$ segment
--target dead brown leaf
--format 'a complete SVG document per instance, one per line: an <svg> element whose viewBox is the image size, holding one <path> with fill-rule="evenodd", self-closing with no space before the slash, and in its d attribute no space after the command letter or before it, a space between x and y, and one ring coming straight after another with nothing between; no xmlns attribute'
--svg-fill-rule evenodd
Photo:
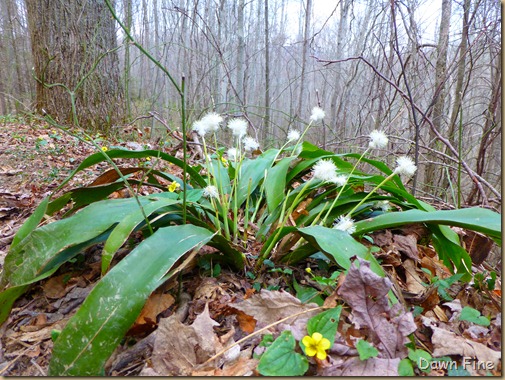
<svg viewBox="0 0 505 380"><path fill-rule="evenodd" d="M398 366L401 358L373 358L363 361L356 356L352 357L340 358L332 358L330 365L324 368L320 376L343 376L347 377L356 376L372 377L379 376L398 376Z"/></svg>
<svg viewBox="0 0 505 380"><path fill-rule="evenodd" d="M368 328L369 338L379 351L379 357L386 358L404 358L407 354L407 350L404 345L407 341L407 336L417 329L411 313L406 313L401 305L397 304L392 307L389 306L387 294L392 286L391 281L387 278L383 278L371 271L369 262L358 258L360 266L358 270L355 261L351 266L344 282L337 293L352 307L353 323L359 328L364 327Z"/></svg>
<svg viewBox="0 0 505 380"><path fill-rule="evenodd" d="M195 366L204 362L215 354L223 347L212 329L219 324L210 318L208 307L205 307L204 311L197 316L193 324L189 326L182 323L178 320L176 316L161 319L158 328L153 334L155 334L152 358L152 364L151 368L160 376L190 376Z"/></svg>
<svg viewBox="0 0 505 380"><path fill-rule="evenodd" d="M408 257L416 261L419 261L419 253L417 247L417 238L413 235L394 235L394 244L398 251L402 252Z"/></svg>
<svg viewBox="0 0 505 380"><path fill-rule="evenodd" d="M279 324L274 327L276 331L291 330L295 339L300 340L306 335L306 324L309 318L317 314L319 311L308 311L313 308L318 308L316 303L303 304L299 299L284 291L273 291L263 290L259 293L254 295L248 299L230 306L252 317L257 321L256 328L262 328L289 316L298 314L304 310L308 312L289 319L285 322Z"/></svg>
<svg viewBox="0 0 505 380"><path fill-rule="evenodd" d="M501 359L501 352L493 350L483 344L461 337L450 331L434 326L430 326L431 330L433 331L432 340L434 350L432 355L436 357L454 355L459 355L465 357L475 358L479 361L484 362L491 362L496 369ZM470 366L467 370L471 370Z"/></svg>

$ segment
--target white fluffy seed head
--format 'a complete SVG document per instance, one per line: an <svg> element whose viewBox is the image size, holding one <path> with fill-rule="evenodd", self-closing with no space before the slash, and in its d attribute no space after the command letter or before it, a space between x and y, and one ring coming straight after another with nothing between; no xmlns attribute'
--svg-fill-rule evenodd
<svg viewBox="0 0 505 380"><path fill-rule="evenodd" d="M356 227L354 223L354 220L349 217L345 216L340 216L336 222L336 223L333 228L347 232L350 234L354 233L356 231Z"/></svg>
<svg viewBox="0 0 505 380"><path fill-rule="evenodd" d="M206 197L219 199L219 195L218 190L215 186L211 185L209 185L203 189L203 196Z"/></svg>
<svg viewBox="0 0 505 380"><path fill-rule="evenodd" d="M329 159L321 159L314 165L312 170L313 172L313 178L325 181L333 182L336 178L336 167L333 161Z"/></svg>
<svg viewBox="0 0 505 380"><path fill-rule="evenodd" d="M402 156L397 158L396 163L397 161L397 166L394 171L396 174L405 176L406 177L410 177L416 172L417 168L416 166L410 157L406 156Z"/></svg>
<svg viewBox="0 0 505 380"><path fill-rule="evenodd" d="M236 148L231 148L227 150L228 159L233 161L237 159L238 155L237 154L238 152Z"/></svg>
<svg viewBox="0 0 505 380"><path fill-rule="evenodd" d="M207 114L201 119L193 123L193 129L202 137L204 137L206 133L212 133L218 130L220 124L223 120L222 116L216 113L212 112Z"/></svg>
<svg viewBox="0 0 505 380"><path fill-rule="evenodd" d="M386 147L388 143L388 138L386 134L384 132L376 130L374 130L369 134L370 139L369 146L371 148L377 148L381 149Z"/></svg>
<svg viewBox="0 0 505 380"><path fill-rule="evenodd" d="M325 117L325 113L323 109L317 106L313 108L312 111L310 119L311 121L316 122L321 120Z"/></svg>
<svg viewBox="0 0 505 380"><path fill-rule="evenodd" d="M259 143L253 138L249 136L245 136L243 140L244 148L245 151L257 150L259 147Z"/></svg>
<svg viewBox="0 0 505 380"><path fill-rule="evenodd" d="M243 119L239 118L234 118L228 122L227 127L231 129L232 130L232 134L238 138L239 139L246 135L247 131L247 126L248 126L247 122Z"/></svg>
<svg viewBox="0 0 505 380"><path fill-rule="evenodd" d="M300 132L296 130L290 130L288 133L287 137L287 141L289 142L294 141L298 141L298 140L300 137Z"/></svg>
<svg viewBox="0 0 505 380"><path fill-rule="evenodd" d="M340 187L345 185L347 183L348 177L345 175L338 175L331 181L335 184Z"/></svg>

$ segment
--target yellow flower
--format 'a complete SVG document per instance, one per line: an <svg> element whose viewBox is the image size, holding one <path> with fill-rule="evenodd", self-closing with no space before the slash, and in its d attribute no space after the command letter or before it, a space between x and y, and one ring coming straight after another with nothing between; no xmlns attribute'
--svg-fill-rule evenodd
<svg viewBox="0 0 505 380"><path fill-rule="evenodd" d="M178 182L173 181L168 187L169 192L174 192L178 187L179 189L180 185Z"/></svg>
<svg viewBox="0 0 505 380"><path fill-rule="evenodd" d="M150 161L152 159L150 157L146 157L146 161Z"/></svg>
<svg viewBox="0 0 505 380"><path fill-rule="evenodd" d="M305 352L307 356L312 356L316 355L318 359L322 360L326 359L327 353L326 355L326 350L330 348L330 341L322 336L322 334L316 332L309 336L305 336L302 340L302 342L305 347Z"/></svg>
<svg viewBox="0 0 505 380"><path fill-rule="evenodd" d="M226 167L228 163L228 161L225 157L221 156L221 161Z"/></svg>
<svg viewBox="0 0 505 380"><path fill-rule="evenodd" d="M306 269L305 267L305 271L310 274L311 272L312 274L312 271L310 267L307 267Z"/></svg>
<svg viewBox="0 0 505 380"><path fill-rule="evenodd" d="M104 153L105 152L109 149L105 146L102 146L101 149Z"/></svg>

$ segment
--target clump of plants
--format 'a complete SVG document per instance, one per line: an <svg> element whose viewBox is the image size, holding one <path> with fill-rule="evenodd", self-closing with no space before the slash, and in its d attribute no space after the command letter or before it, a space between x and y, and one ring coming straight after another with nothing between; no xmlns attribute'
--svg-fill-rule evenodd
<svg viewBox="0 0 505 380"><path fill-rule="evenodd" d="M94 186L71 190L56 199L45 198L16 234L6 259L0 280L0 323L6 320L14 303L31 285L51 276L64 264L94 245L103 244L101 259L102 277L55 341L49 373L53 375L97 375L103 372L104 364L136 319L149 295L165 282L176 276L180 269L176 264L195 256L204 244L216 249L204 258L238 272L256 275L269 268L267 264L300 264L314 254L347 271L354 256L367 261L375 274L385 276L381 266L364 240L374 244L368 234L374 231L414 223L424 223L431 233L431 241L443 263L463 280L471 279L471 258L461 246L457 234L448 226L457 226L480 232L501 243L500 215L486 209L476 208L438 211L411 195L403 183L418 169L409 156L398 157L394 169L373 157L374 150L386 148L389 138L381 131L373 131L369 137L368 145L362 153L337 154L319 148L303 140L308 129L324 117L324 111L316 107L304 131L290 130L283 146L262 151L257 141L248 134L248 124L244 119L235 118L225 121L221 114L210 113L193 123L192 128L201 136L203 156L199 162L191 164L159 150L132 151L112 147L101 149L84 160L62 185L79 172L104 161L110 162L118 174L113 180ZM309 329L309 334L303 341L305 354L322 358L329 344L316 329ZM118 159L162 161L180 167L185 175L179 176L147 164L140 167L117 167L113 162ZM118 251L135 231L142 234L143 240L111 268L111 263ZM218 146L217 135L223 127L232 131L233 143L228 147ZM130 189L132 198L107 199L110 194L124 188ZM152 195L140 196L133 191L138 185L153 188ZM47 224L40 221L66 209L62 218ZM262 243L259 252L251 252L251 240ZM131 177L132 172L144 172L142 181Z"/></svg>

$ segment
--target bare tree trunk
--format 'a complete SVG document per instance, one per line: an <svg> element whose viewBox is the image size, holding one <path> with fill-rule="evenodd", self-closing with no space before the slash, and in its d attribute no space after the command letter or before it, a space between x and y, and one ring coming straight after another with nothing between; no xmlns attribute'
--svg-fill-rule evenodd
<svg viewBox="0 0 505 380"><path fill-rule="evenodd" d="M332 96L330 102L330 128L341 133L340 137L344 139L344 128L339 128L339 96L342 92L343 88L342 68L345 63L341 63L336 66L335 70ZM347 27L348 13L350 5L350 0L343 0L340 5L340 18L337 33L336 54L336 59L343 59L344 51L344 44L347 38Z"/></svg>
<svg viewBox="0 0 505 380"><path fill-rule="evenodd" d="M481 176L484 174L487 160L487 151L494 141L501 136L501 131L500 104L502 94L501 87L502 72L501 71L501 65L497 64L493 74L492 80L493 88L492 95L485 115L486 117L478 152L476 167L476 173ZM479 202L480 198L480 194L477 187L474 184L470 193L467 199L467 204L472 205L475 201Z"/></svg>
<svg viewBox="0 0 505 380"><path fill-rule="evenodd" d="M302 108L303 100L308 98L305 96L306 80L306 70L308 50L309 43L310 27L310 21L312 9L312 0L306 0L305 12L304 35L302 51L301 73L300 76L300 90L299 94L297 112L296 116L301 117L302 115Z"/></svg>
<svg viewBox="0 0 505 380"><path fill-rule="evenodd" d="M245 74L244 72L245 50L244 27L244 9L245 5L244 0L239 0L238 4L237 27L237 37L238 41L237 50L237 73L236 82L237 100L237 104L242 106L245 104L244 81Z"/></svg>
<svg viewBox="0 0 505 380"><path fill-rule="evenodd" d="M455 90L455 98L450 121L449 126L448 138L455 146L455 138L456 124L462 102L466 60L468 45L469 19L469 13L471 4L471 0L464 0L463 9L463 21L461 41L459 49L459 58L457 76L457 80Z"/></svg>
<svg viewBox="0 0 505 380"><path fill-rule="evenodd" d="M125 53L124 60L125 58L124 77L125 103L126 107L126 116L129 120L131 117L131 106L130 83L131 78L130 73L131 69L130 56L130 44L128 40L126 40L125 47ZM131 32L132 24L132 0L124 0L123 4L125 15L125 25L129 32Z"/></svg>
<svg viewBox="0 0 505 380"><path fill-rule="evenodd" d="M34 63L34 68L37 79L36 108L38 112L46 112L62 122L73 123L71 99L69 93L61 85L53 86L58 83L65 85L72 92L80 80L89 74L84 83L75 94L77 115L81 125L86 128L107 131L111 125L122 122L124 114L123 93L120 84L117 52L113 51L116 47L116 34L113 21L103 0L86 1L80 0L71 1L61 0L27 0L26 3Z"/></svg>
<svg viewBox="0 0 505 380"><path fill-rule="evenodd" d="M447 75L447 58L449 37L451 10L451 0L442 0L442 8L439 37L437 49L437 54L435 86L435 92L433 98L433 105L432 120L435 128L440 132L443 125L443 120L445 100L445 83ZM432 154L426 155L430 161L426 166L425 183L425 190L430 193L435 194L434 187L440 183L439 181L442 177L442 170L436 166L436 156ZM437 145L431 143L438 141L435 133L430 129L429 137L430 139L430 147L437 149Z"/></svg>
<svg viewBox="0 0 505 380"><path fill-rule="evenodd" d="M263 139L262 137L263 143L266 143L270 126L270 68L269 45L270 47L269 38L269 0L264 0L264 19L265 57L265 113L263 129L262 133Z"/></svg>

